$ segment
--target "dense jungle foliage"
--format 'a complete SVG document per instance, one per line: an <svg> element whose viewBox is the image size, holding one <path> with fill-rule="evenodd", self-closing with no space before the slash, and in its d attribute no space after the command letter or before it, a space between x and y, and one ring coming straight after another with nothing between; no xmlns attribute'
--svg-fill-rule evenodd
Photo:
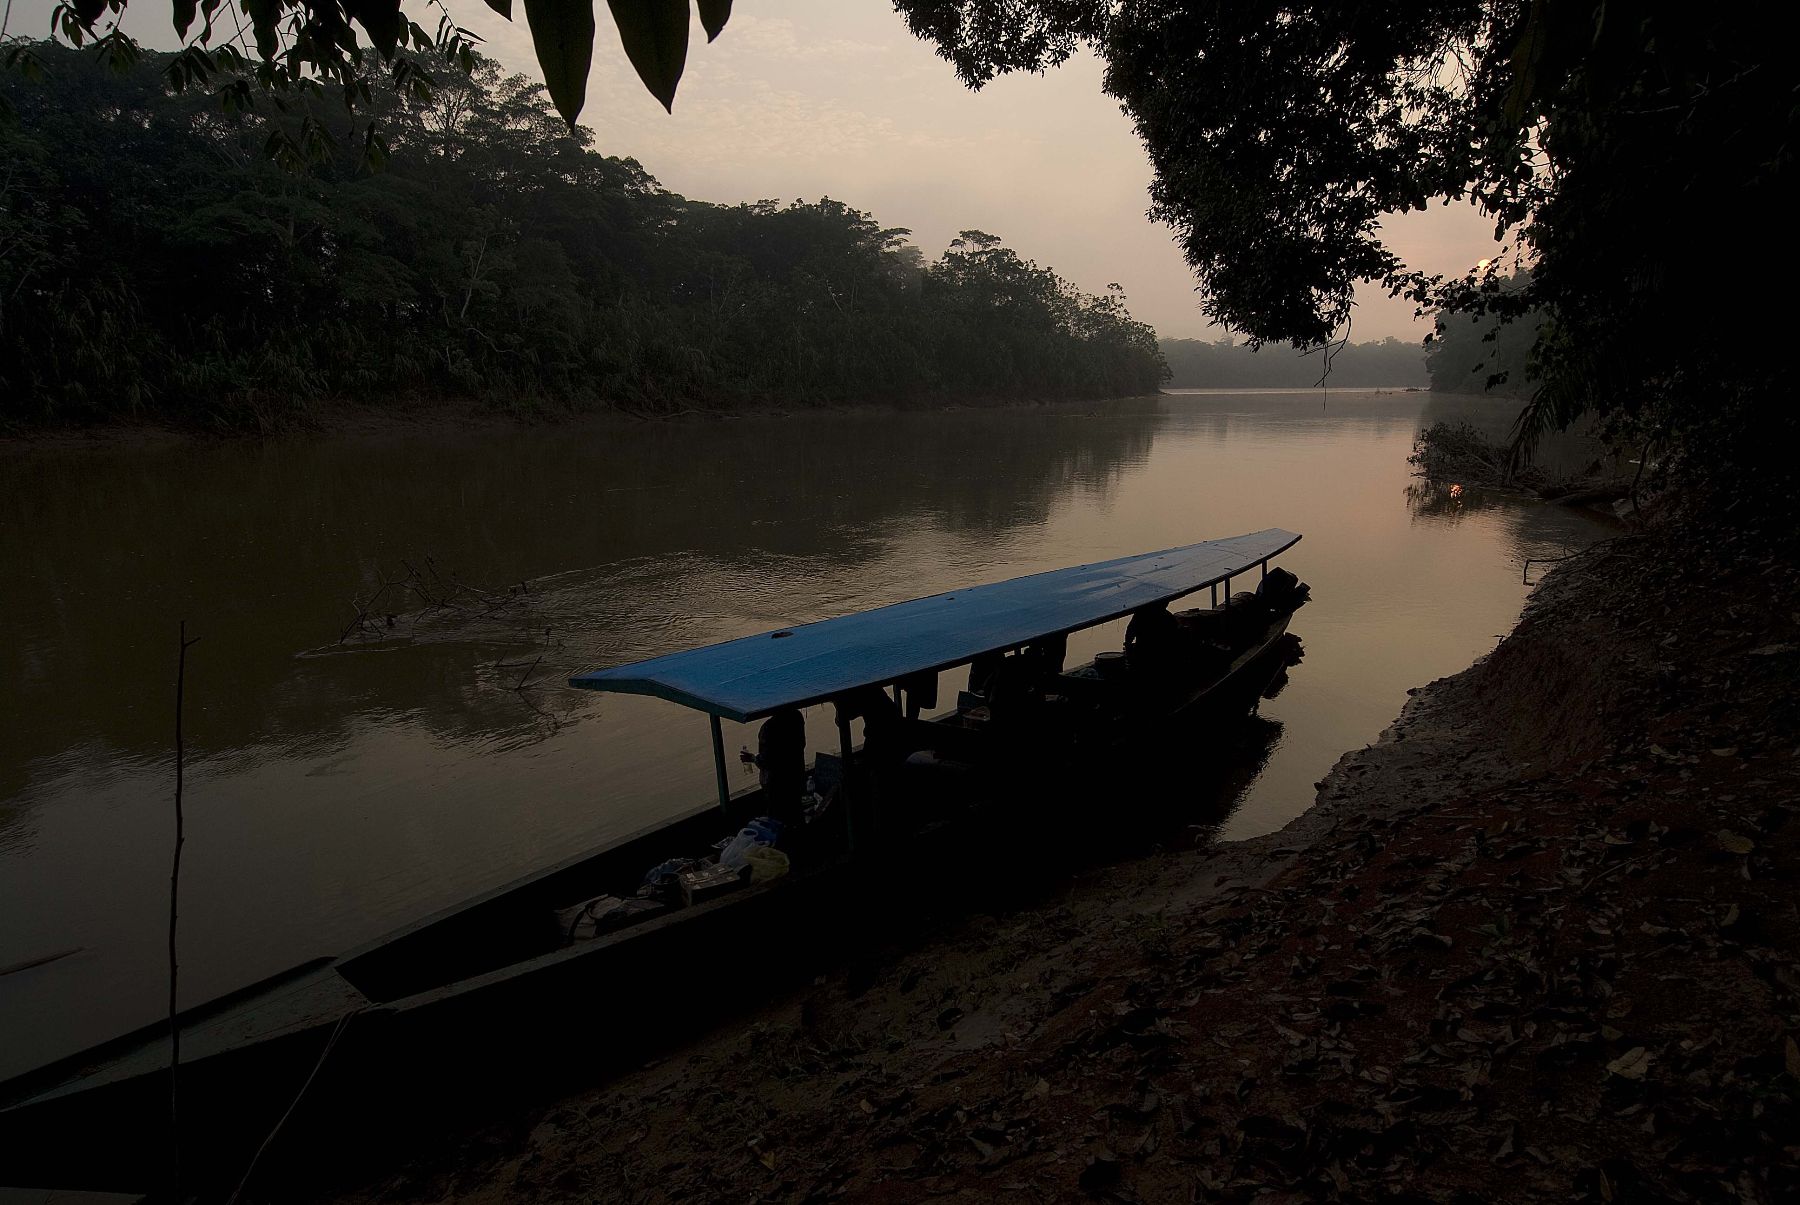
<svg viewBox="0 0 1800 1205"><path fill-rule="evenodd" d="M1531 356L1542 327L1542 317L1534 313L1509 321L1483 315L1455 314L1441 317L1425 355L1432 389L1460 393L1488 393L1496 396L1529 399L1537 387Z"/></svg>
<svg viewBox="0 0 1800 1205"><path fill-rule="evenodd" d="M553 112L540 88L479 59L470 75L446 69L426 102L407 100L378 76L359 115L379 114L388 147L384 170L366 170L363 146L341 105L292 103L285 114L231 112L209 93L167 87L168 56L145 55L121 73L100 70L80 52L39 43L42 79L0 78L15 117L0 129L0 421L11 426L141 415L230 427L284 425L317 400L467 397L522 407L618 406L641 414L768 403L1086 398L1151 393L1165 376L1153 331L1130 317L1118 292L1092 297L975 230L931 263L896 230L838 201L712 205L668 193L636 162L602 156ZM315 143L310 163L278 163L267 152L271 119Z"/></svg>
<svg viewBox="0 0 1800 1205"><path fill-rule="evenodd" d="M1729 504L1754 487L1770 505L1800 502L1800 462L1788 451L1800 437L1785 341L1743 338L1743 303L1794 279L1800 247L1789 234L1800 143L1800 68L1790 50L1800 23L1796 6L1524 0L1241 0L893 0L918 35L933 42L972 88L1008 71L1044 69L1087 47L1106 63L1105 88L1131 116L1153 164L1152 212L1171 226L1202 284L1210 317L1255 339L1317 347L1342 331L1357 283L1372 282L1440 313L1544 319L1533 353L1537 377L1519 424L1521 450L1539 433L1594 413L1603 432L1667 474ZM1442 278L1407 265L1385 240L1383 215L1471 199L1490 215L1509 249L1465 276ZM1529 265L1529 288L1508 290L1504 273Z"/></svg>
<svg viewBox="0 0 1800 1205"><path fill-rule="evenodd" d="M1417 343L1392 338L1338 345L1301 352L1286 347L1266 345L1259 348L1245 342L1229 340L1163 339L1160 346L1171 371L1170 386L1202 388L1309 388L1323 384L1328 387L1424 387L1427 383L1424 352Z"/></svg>

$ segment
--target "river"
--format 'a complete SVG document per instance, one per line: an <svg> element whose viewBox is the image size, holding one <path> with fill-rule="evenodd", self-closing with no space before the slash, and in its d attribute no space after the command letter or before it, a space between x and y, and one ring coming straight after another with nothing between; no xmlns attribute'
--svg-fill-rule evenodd
<svg viewBox="0 0 1800 1205"><path fill-rule="evenodd" d="M182 997L196 1003L310 957L331 954L435 909L709 798L713 788L705 718L656 700L587 694L563 685L569 673L1012 575L1280 525L1306 536L1281 562L1312 583L1315 601L1293 623L1308 652L1286 691L1264 705L1258 772L1194 821L1229 838L1274 830L1311 804L1314 784L1343 751L1371 742L1403 705L1407 688L1467 666L1512 626L1525 597L1523 558L1559 556L1605 533L1596 521L1565 509L1469 494L1459 503L1411 493L1407 455L1422 421L1463 417L1500 432L1511 414L1505 403L1424 393L1176 393L1133 404L920 413L864 412L668 424L417 430L271 441L0 448L0 858L0 968L73 949L78 953L0 976L0 1077L155 1019L165 1002L176 625L188 621L186 841L181 892ZM1071 653L1117 644L1116 624L1072 644ZM726 724L728 748L754 743L754 730ZM809 716L813 744L829 739L829 718Z"/></svg>

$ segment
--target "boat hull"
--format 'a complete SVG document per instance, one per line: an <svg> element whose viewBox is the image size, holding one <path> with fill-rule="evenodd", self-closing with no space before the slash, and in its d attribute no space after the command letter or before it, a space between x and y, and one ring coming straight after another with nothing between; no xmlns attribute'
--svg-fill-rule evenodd
<svg viewBox="0 0 1800 1205"><path fill-rule="evenodd" d="M179 1093L184 1190L203 1194L230 1192L269 1130L286 1114L273 1164L290 1152L329 1148L340 1163L372 1144L391 1149L401 1130L428 1132L454 1117L476 1116L503 1100L578 1085L642 1061L662 1043L731 1014L779 983L792 982L866 945L868 927L916 890L885 872L878 857L836 859L767 887L751 888L588 942L562 945L550 921L554 907L586 897L682 851L695 850L762 810L758 791L733 796L728 816L712 805L497 889L328 962L315 963L184 1015ZM0 1098L18 1102L0 1112L0 1184L146 1192L166 1184L171 1162L166 1026L152 1027L0 1087ZM1133 744L1181 744L1170 770L1193 780L1194 735L1250 708L1287 662L1282 640L1289 616L1280 614L1222 677L1165 699L1158 712L1084 747L1085 762L983 781L986 842L1007 841L1021 822L1040 827L1053 818L1056 798L1078 809ZM988 858L975 841L958 839L931 856Z"/></svg>

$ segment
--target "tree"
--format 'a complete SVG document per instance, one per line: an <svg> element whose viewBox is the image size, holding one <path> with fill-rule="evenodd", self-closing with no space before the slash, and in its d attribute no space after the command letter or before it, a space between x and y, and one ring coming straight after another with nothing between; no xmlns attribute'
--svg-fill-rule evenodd
<svg viewBox="0 0 1800 1205"><path fill-rule="evenodd" d="M895 0L914 32L933 41L972 88L1005 71L1046 69L1087 45L1106 61L1105 87L1130 113L1155 166L1151 214L1173 226L1206 291L1207 313L1251 338L1317 346L1346 328L1357 283L1373 282L1428 309L1509 319L1538 310L1547 318L1534 355L1539 379L1519 425L1520 444L1592 407L1617 438L1654 443L1694 469L1730 457L1782 478L1792 474L1775 433L1795 433L1777 340L1744 332L1738 314L1744 300L1794 280L1794 242L1784 234L1800 121L1789 6L1616 5L1599 0L1399 0L1382 6L1336 0ZM1491 215L1515 262L1533 270L1526 288L1507 289L1501 261L1452 279L1428 276L1400 261L1382 238L1382 215L1470 199ZM1686 337L1665 337L1674 314Z"/></svg>
<svg viewBox="0 0 1800 1205"><path fill-rule="evenodd" d="M1126 0L894 0L914 32L933 41L972 87L1006 71L1045 69L1088 45L1106 60L1106 87L1131 113L1155 167L1151 214L1173 226L1205 289L1208 314L1253 339L1316 347L1346 330L1356 284L1372 282L1440 313L1545 316L1532 359L1539 379L1520 422L1518 446L1587 409L1599 410L1614 437L1659 448L1691 467L1741 458L1757 480L1785 481L1795 467L1772 450L1800 431L1779 390L1787 369L1774 338L1742 337L1737 315L1746 300L1794 279L1796 250L1784 233L1799 125L1790 5L1698 6L1655 0L1628 6L1593 0ZM215 23L240 12L228 0L174 0L175 26L190 43L164 69L178 87L212 83L231 104L251 104L256 88L317 93L322 81L340 86L345 101L371 106L370 51L402 98L424 99L445 58L472 66L472 40L446 16L430 36L392 0L239 0L250 27L214 44ZM1382 217L1434 202L1473 201L1490 214L1532 283L1518 292L1502 288L1502 259L1457 279L1428 276L1402 262L1382 240ZM553 101L567 123L579 113L594 33L592 0L526 0L525 11ZM671 105L687 51L689 0L607 0L622 40L646 87ZM56 11L67 40L97 39L102 58L126 66L136 46L103 17L122 13L126 0L71 0ZM329 154L328 126L308 110L298 122L276 122L268 147L289 166ZM725 25L730 0L693 0L709 38ZM38 52L14 40L3 57L30 72ZM369 158L384 153L375 123L364 131ZM1661 338L1675 314L1687 338ZM509 18L512 0L487 0Z"/></svg>
<svg viewBox="0 0 1800 1205"><path fill-rule="evenodd" d="M1533 391L1534 367L1531 356L1544 325L1544 316L1534 311L1506 318L1480 313L1441 313L1427 342L1427 361L1432 389L1457 392L1481 392L1528 399ZM1502 282L1502 292L1515 293L1529 286L1529 273L1520 273Z"/></svg>
<svg viewBox="0 0 1800 1205"><path fill-rule="evenodd" d="M1171 372L1171 384L1176 387L1308 389L1325 385L1328 389L1365 387L1406 388L1423 386L1428 382L1424 352L1417 344L1390 337L1378 342L1332 343L1328 364L1324 349L1314 348L1301 353L1280 344L1257 347L1223 338L1212 342L1194 339L1162 339L1160 345ZM1459 380L1456 387L1466 390L1480 386Z"/></svg>
<svg viewBox="0 0 1800 1205"><path fill-rule="evenodd" d="M907 235L838 200L713 206L668 193L636 162L597 155L588 130L563 123L536 84L479 57L423 102L406 99L383 73L369 80L366 106L388 126L393 155L383 172L360 171L342 106L301 97L283 114L220 113L204 96L167 90L164 58L151 54L119 74L91 71L70 48L37 46L43 81L0 80L19 118L0 130L0 427L142 415L226 428L302 423L315 400L370 407L410 397L467 397L520 408L615 406L645 413L756 404L1112 397L1153 391L1164 368L1153 337L1114 294L1091 298L987 236L929 264ZM259 153L265 120L317 127L334 154L285 167Z"/></svg>

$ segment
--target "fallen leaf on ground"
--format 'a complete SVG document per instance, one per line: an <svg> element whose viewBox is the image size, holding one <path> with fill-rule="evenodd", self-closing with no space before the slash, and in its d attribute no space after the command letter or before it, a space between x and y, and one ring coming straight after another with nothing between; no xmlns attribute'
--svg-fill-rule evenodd
<svg viewBox="0 0 1800 1205"><path fill-rule="evenodd" d="M1642 1080L1653 1058L1646 1048L1641 1046L1633 1048L1607 1065L1607 1072L1631 1080Z"/></svg>
<svg viewBox="0 0 1800 1205"><path fill-rule="evenodd" d="M1755 841L1727 829L1720 829L1716 835L1716 840L1720 848L1729 853L1741 855L1747 855L1755 849Z"/></svg>

